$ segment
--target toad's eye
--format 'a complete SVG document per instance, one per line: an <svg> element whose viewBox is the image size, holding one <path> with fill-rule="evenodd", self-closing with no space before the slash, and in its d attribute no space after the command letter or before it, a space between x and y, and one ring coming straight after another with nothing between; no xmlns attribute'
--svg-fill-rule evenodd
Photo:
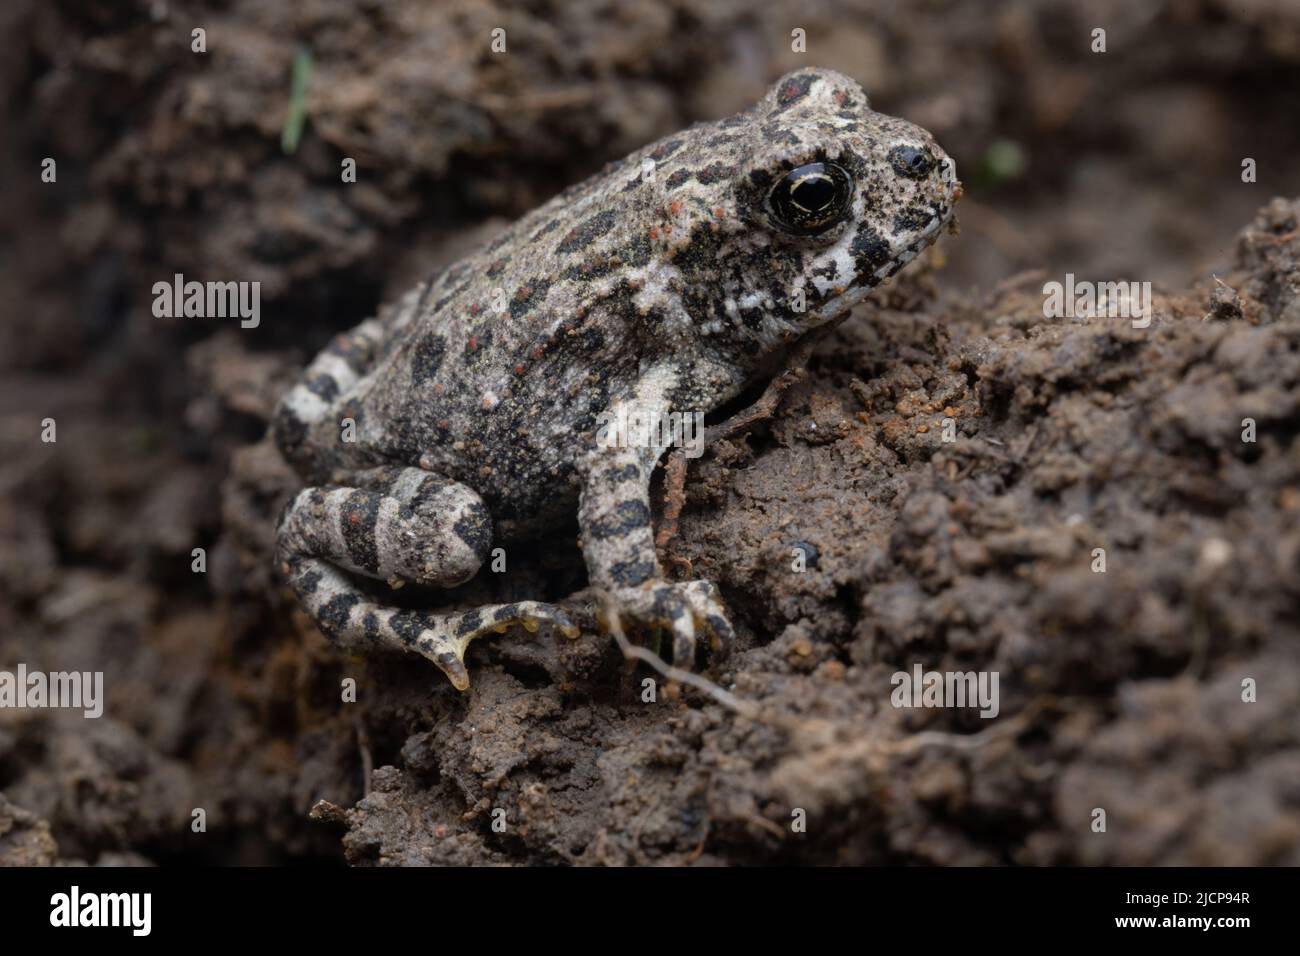
<svg viewBox="0 0 1300 956"><path fill-rule="evenodd" d="M929 173L933 166L933 159L927 151L913 147L905 146L899 146L891 150L889 158L894 171L901 176L913 179L920 179Z"/></svg>
<svg viewBox="0 0 1300 956"><path fill-rule="evenodd" d="M773 188L769 197L769 209L778 226L798 235L815 235L825 231L841 219L847 210L853 193L853 183L848 173L839 166L829 163L812 163L791 170Z"/></svg>

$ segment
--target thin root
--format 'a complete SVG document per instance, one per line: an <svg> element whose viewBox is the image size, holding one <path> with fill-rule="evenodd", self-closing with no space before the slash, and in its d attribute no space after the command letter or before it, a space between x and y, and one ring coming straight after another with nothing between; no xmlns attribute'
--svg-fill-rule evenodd
<svg viewBox="0 0 1300 956"><path fill-rule="evenodd" d="M816 734L821 737L835 722L801 719L768 712L759 704L736 696L699 674L672 666L648 649L631 643L623 632L617 609L606 593L598 593L604 607L606 625L626 659L634 659L645 663L667 680L673 681L695 688L725 708L748 719L785 730L796 736ZM936 731L922 731L900 740L890 741L869 740L862 741L871 751L881 754L908 754L929 746L949 747L964 750L973 750L996 740L1014 736L1023 731L1030 720L1047 702L1036 702L1024 711L999 724L973 734L954 734Z"/></svg>

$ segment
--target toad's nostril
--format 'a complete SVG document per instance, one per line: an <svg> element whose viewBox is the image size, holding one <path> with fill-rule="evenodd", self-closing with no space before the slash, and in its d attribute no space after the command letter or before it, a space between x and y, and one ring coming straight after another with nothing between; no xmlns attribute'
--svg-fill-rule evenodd
<svg viewBox="0 0 1300 956"><path fill-rule="evenodd" d="M932 168L933 160L929 153L924 150L909 146L899 146L891 150L889 158L894 169L899 175L913 179L919 179L925 176Z"/></svg>

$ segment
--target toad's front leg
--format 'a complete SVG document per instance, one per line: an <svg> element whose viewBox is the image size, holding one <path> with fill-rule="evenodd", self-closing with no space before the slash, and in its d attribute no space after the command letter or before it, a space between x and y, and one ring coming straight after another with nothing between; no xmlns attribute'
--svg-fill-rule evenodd
<svg viewBox="0 0 1300 956"><path fill-rule="evenodd" d="M651 522L649 486L653 468L664 448L614 446L592 449L578 460L583 481L579 509L582 546L592 587L605 592L622 622L632 621L645 626L667 628L673 634L672 659L674 666L689 669L695 661L696 635L702 631L711 638L713 649L723 655L730 653L734 632L721 605L716 587L709 581L671 582L664 579L657 559Z"/></svg>

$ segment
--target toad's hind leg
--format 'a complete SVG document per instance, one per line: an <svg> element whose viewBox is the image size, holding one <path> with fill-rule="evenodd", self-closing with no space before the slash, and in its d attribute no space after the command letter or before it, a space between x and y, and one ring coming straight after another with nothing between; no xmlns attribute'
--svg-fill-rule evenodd
<svg viewBox="0 0 1300 956"><path fill-rule="evenodd" d="M280 452L303 474L323 474L329 470L329 462L322 456L318 431L326 424L337 429L338 404L374 365L389 331L381 320L372 318L337 336L311 362L298 381L284 396L275 410L272 422L272 432ZM333 441L322 444L328 448L334 448L336 456L342 450Z"/></svg>
<svg viewBox="0 0 1300 956"><path fill-rule="evenodd" d="M288 390L273 413L272 430L277 446L302 475L320 475L328 473L337 462L346 457L348 449L337 442L342 406L352 392L376 366L387 348L393 345L418 314L431 287L431 283L426 283L407 294L392 308L336 336L310 363L296 384Z"/></svg>
<svg viewBox="0 0 1300 956"><path fill-rule="evenodd" d="M560 609L536 602L493 605L466 612L441 614L427 611L385 607L360 590L344 571L388 581L394 587L408 582L437 587L453 587L473 577L491 545L491 522L485 505L471 488L415 468L383 467L354 475L355 486L308 488L295 497L286 508L279 527L277 549L282 567L302 603L326 635L345 649L385 646L416 651L436 663L460 691L469 687L463 654L471 640L518 623L534 631L541 622L553 624L572 637L578 632Z"/></svg>

